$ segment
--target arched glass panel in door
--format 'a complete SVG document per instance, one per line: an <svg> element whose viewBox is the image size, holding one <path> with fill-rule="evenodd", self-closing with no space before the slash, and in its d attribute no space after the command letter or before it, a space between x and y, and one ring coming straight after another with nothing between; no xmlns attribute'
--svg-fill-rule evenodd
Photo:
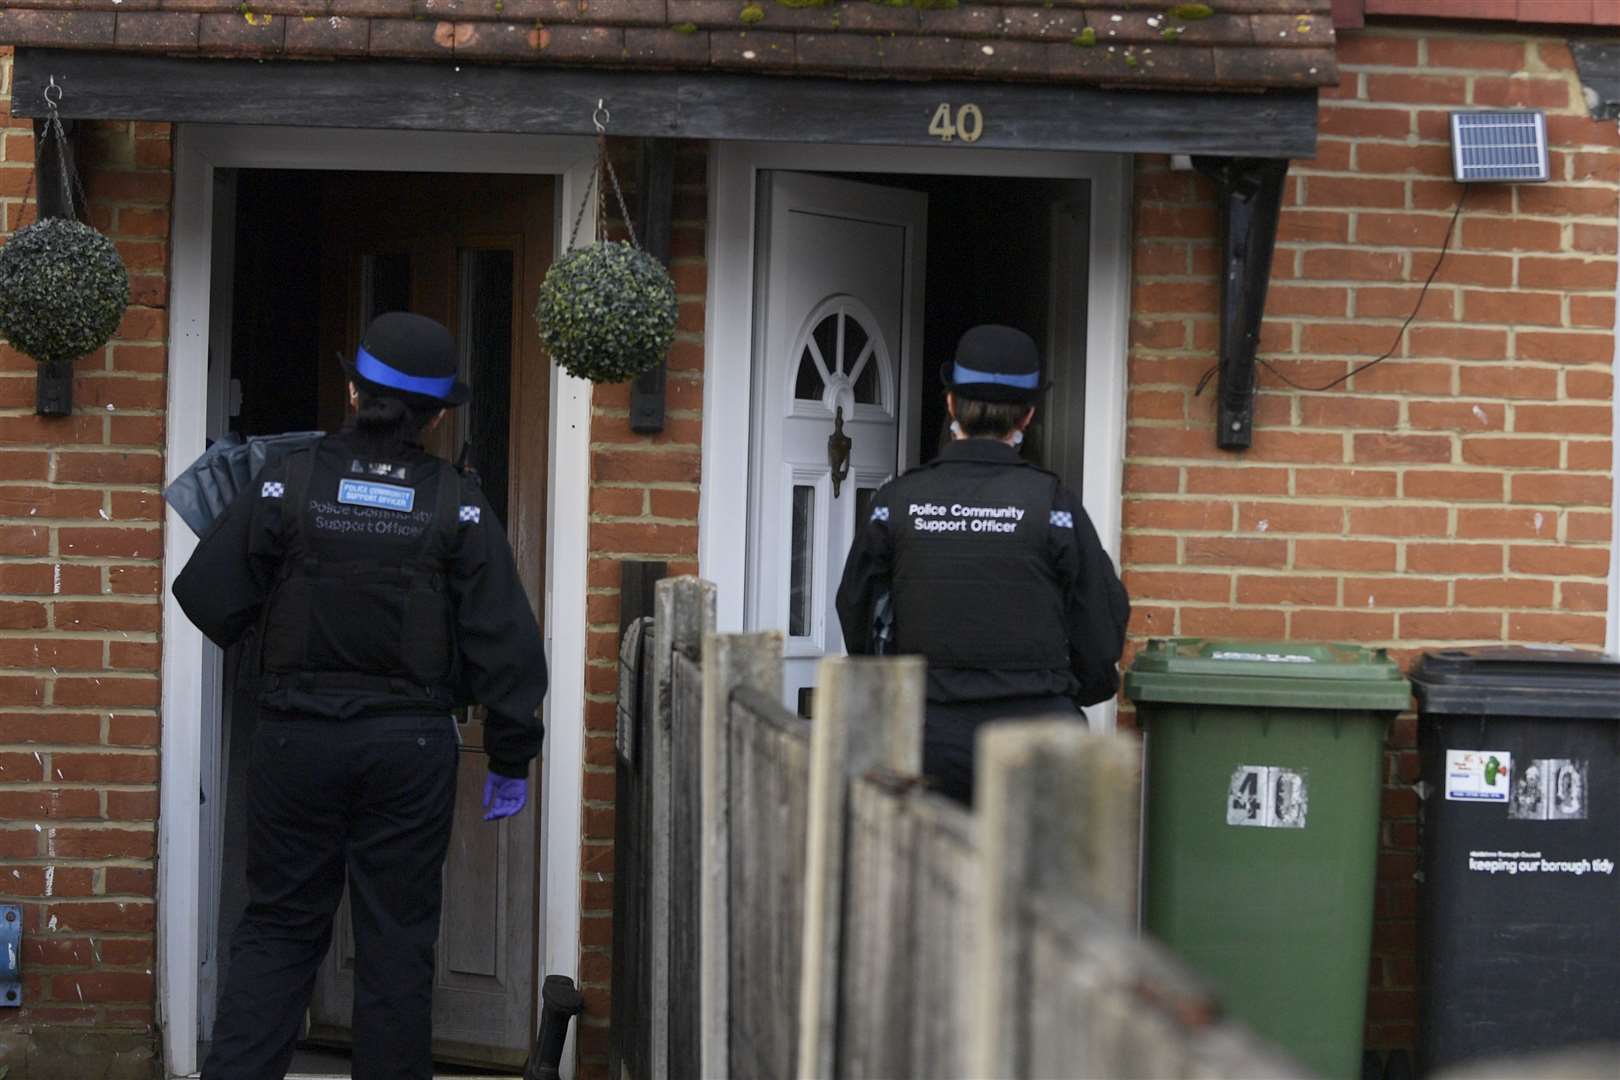
<svg viewBox="0 0 1620 1080"><path fill-rule="evenodd" d="M866 405L892 412L892 365L872 315L865 305L851 296L835 296L822 303L806 322L806 328L793 355L797 356L797 368L791 381L795 402L818 402L831 411L843 394L845 404Z"/></svg>

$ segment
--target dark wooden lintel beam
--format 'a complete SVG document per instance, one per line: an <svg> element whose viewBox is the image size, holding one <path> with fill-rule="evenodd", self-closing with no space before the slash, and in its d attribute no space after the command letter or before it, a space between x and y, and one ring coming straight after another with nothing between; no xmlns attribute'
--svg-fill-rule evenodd
<svg viewBox="0 0 1620 1080"><path fill-rule="evenodd" d="M21 117L38 113L43 80L53 73L73 89L62 103L63 114L81 118L516 133L593 134L592 115L599 99L609 103L615 136L944 147L969 155L980 149L1142 152L1309 158L1315 154L1316 94L1314 90L1250 93L1143 91L1041 83L879 81L707 72L635 72L600 69L355 60L321 62L236 60L19 48L14 64L13 109ZM978 106L983 132L976 142L943 141L928 130L940 103Z"/></svg>

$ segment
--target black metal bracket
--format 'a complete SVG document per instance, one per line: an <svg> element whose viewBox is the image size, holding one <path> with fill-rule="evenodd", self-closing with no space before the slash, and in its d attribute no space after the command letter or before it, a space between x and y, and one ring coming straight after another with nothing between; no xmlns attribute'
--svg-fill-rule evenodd
<svg viewBox="0 0 1620 1080"><path fill-rule="evenodd" d="M667 139L641 139L638 173L638 232L644 249L667 267L671 256L674 176L674 142ZM666 400L667 357L634 380L631 386L629 409L629 425L632 431L641 434L655 434L664 431Z"/></svg>
<svg viewBox="0 0 1620 1080"><path fill-rule="evenodd" d="M1220 217L1222 254L1220 355L1217 403L1217 446L1231 450L1247 449L1252 444L1256 359L1288 165L1287 159L1193 157L1194 166L1216 183Z"/></svg>
<svg viewBox="0 0 1620 1080"><path fill-rule="evenodd" d="M22 911L19 905L0 905L0 943L4 948L0 955L0 1007L16 1008L22 1006L22 988L21 957L23 952L22 941Z"/></svg>

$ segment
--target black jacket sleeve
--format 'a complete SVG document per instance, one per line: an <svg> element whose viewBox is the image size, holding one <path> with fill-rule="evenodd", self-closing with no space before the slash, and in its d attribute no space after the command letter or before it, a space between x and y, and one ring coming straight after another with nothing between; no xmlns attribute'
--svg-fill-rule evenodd
<svg viewBox="0 0 1620 1080"><path fill-rule="evenodd" d="M876 651L873 629L874 612L879 598L891 589L894 541L889 522L888 499L892 487L885 485L874 494L871 515L866 522L859 523L842 575L835 602L846 650L851 655L870 655Z"/></svg>
<svg viewBox="0 0 1620 1080"><path fill-rule="evenodd" d="M280 532L281 504L278 495L266 496L283 477L280 467L267 467L249 486L242 490L199 540L198 546L173 584L173 594L188 618L214 643L224 649L240 640L256 623L276 577L282 546Z"/></svg>
<svg viewBox="0 0 1620 1080"><path fill-rule="evenodd" d="M1055 557L1065 588L1065 619L1068 630L1071 671L1079 684L1076 700L1087 706L1112 698L1119 690L1118 664L1123 651L1130 610L1128 595L1079 500L1067 489L1059 488L1054 500L1054 510L1068 513L1073 528L1054 526L1051 531Z"/></svg>
<svg viewBox="0 0 1620 1080"><path fill-rule="evenodd" d="M463 480L461 519L450 584L465 684L473 699L486 707L485 739L492 772L515 777L526 776L529 762L540 752L543 730L538 712L549 685L542 635L518 574L507 538L475 481Z"/></svg>

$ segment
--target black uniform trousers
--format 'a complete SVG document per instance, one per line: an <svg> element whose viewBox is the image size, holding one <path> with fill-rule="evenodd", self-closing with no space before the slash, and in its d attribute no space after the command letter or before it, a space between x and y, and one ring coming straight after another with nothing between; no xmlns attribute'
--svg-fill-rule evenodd
<svg viewBox="0 0 1620 1080"><path fill-rule="evenodd" d="M289 1066L347 877L356 947L353 1073L356 1080L431 1080L431 1015L435 944L440 921L442 868L448 848L455 792L457 743L450 716L380 716L341 720L265 711L255 732L250 765L246 864L250 902L231 942L231 960L209 1055L201 1072L205 1080L280 1080Z"/></svg>
<svg viewBox="0 0 1620 1080"><path fill-rule="evenodd" d="M929 786L947 796L971 807L974 790L976 738L979 730L985 723L1005 719L1026 719L1056 715L1069 716L1083 722L1084 716L1070 698L1060 695L1041 695L962 702L945 702L930 700L926 703L922 769Z"/></svg>

